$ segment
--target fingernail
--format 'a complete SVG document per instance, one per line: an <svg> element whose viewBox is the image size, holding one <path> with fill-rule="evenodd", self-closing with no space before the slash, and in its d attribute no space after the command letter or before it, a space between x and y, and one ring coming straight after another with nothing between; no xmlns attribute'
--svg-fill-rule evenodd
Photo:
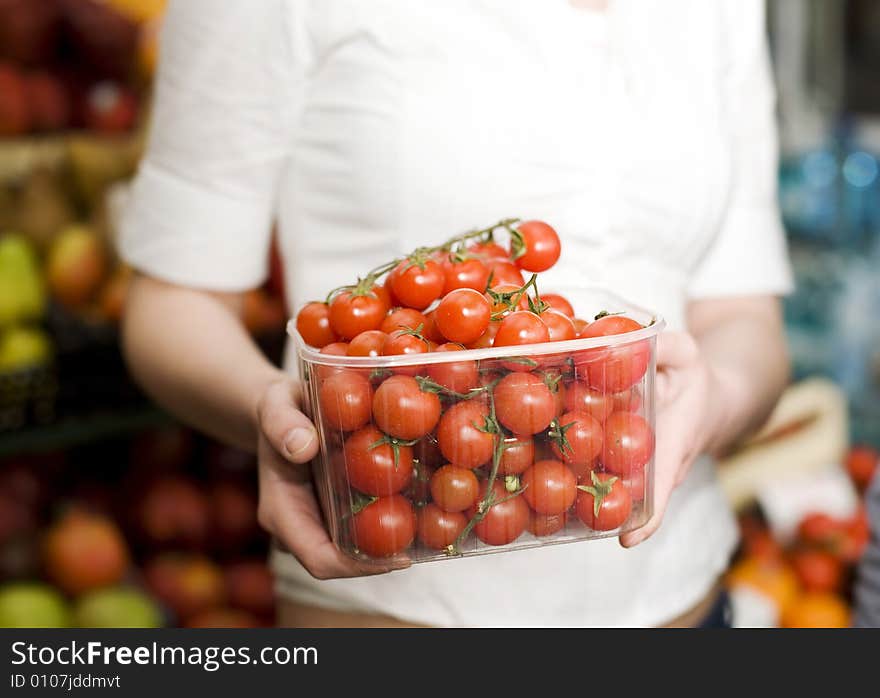
<svg viewBox="0 0 880 698"><path fill-rule="evenodd" d="M284 444L286 455L290 458L295 458L306 451L310 446L316 435L313 429L299 427L293 429L286 438Z"/></svg>

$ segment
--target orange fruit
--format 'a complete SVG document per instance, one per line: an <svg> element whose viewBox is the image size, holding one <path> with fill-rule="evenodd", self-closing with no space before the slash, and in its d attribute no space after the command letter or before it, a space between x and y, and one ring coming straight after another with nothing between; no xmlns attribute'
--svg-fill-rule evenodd
<svg viewBox="0 0 880 698"><path fill-rule="evenodd" d="M732 567L727 576L727 583L730 588L745 586L754 590L770 599L777 608L780 614L784 614L789 605L797 598L800 590L797 577L792 569L781 560L759 557L745 557Z"/></svg>
<svg viewBox="0 0 880 698"><path fill-rule="evenodd" d="M850 609L843 599L834 594L821 592L810 592L800 596L788 606L782 617L783 628L846 628L850 626Z"/></svg>

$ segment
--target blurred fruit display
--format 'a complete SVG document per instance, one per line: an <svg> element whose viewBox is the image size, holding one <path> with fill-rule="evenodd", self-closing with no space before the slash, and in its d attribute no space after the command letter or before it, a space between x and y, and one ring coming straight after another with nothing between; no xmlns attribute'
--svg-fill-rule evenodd
<svg viewBox="0 0 880 698"><path fill-rule="evenodd" d="M869 541L869 524L865 507L862 502L852 516L840 518L821 511L809 512L802 517L792 540L781 542L775 538L759 510L752 509L740 515L741 549L726 577L727 586L736 594L739 590L757 594L769 603L775 616L775 624L789 628L828 627L849 627L851 614L850 604L855 569ZM878 464L878 452L870 446L856 446L848 453L845 465L856 487L863 493L874 474Z"/></svg>
<svg viewBox="0 0 880 698"><path fill-rule="evenodd" d="M17 457L0 462L0 627L254 627L270 625L274 618L274 583L266 561L269 540L256 523L256 477L254 456L225 447L178 427L148 430L134 437L84 445L61 454Z"/></svg>

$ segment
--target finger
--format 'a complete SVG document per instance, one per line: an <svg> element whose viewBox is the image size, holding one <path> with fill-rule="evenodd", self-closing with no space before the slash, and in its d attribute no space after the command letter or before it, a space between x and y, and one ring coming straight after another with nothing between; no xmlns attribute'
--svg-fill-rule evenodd
<svg viewBox="0 0 880 698"><path fill-rule="evenodd" d="M397 561L385 564L373 564L355 560L343 554L331 540L325 529L317 502L310 487L306 485L275 480L274 470L266 467L261 475L261 498L265 492L268 500L261 501L261 511L269 511L268 520L263 524L273 532L282 546L296 557L313 576L319 579L326 579L380 574L410 566L408 561Z"/></svg>
<svg viewBox="0 0 880 698"><path fill-rule="evenodd" d="M687 332L662 332L657 339L657 363L659 367L680 368L687 367L699 358L699 348L694 338Z"/></svg>
<svg viewBox="0 0 880 698"><path fill-rule="evenodd" d="M314 458L319 449L318 435L310 420L298 410L295 398L295 384L283 381L271 385L264 394L258 406L258 418L263 432L275 450L291 462L299 464L305 463Z"/></svg>

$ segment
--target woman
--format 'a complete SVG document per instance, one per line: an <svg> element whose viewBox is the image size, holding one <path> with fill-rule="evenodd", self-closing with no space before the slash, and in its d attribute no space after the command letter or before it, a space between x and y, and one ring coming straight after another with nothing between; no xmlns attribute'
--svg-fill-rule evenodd
<svg viewBox="0 0 880 698"><path fill-rule="evenodd" d="M759 1L454 0L449 2L332 0L188 0L171 3L163 44L151 142L136 183L120 242L124 257L141 272L131 292L124 333L132 371L157 400L200 429L259 454L261 523L281 542L274 559L283 623L294 625L699 625L717 605L718 581L736 541L735 524L714 476L712 458L762 422L786 382L787 362L777 297L789 289L790 279L775 201L773 99L763 33L763 8ZM270 223L277 216L291 307L297 307L399 253L514 214L547 220L560 232L565 252L544 286L600 285L664 315L671 327L659 344L656 513L647 526L620 539L424 565L380 575L340 554L327 537L308 479L307 464L318 448L315 430L298 408L296 379L268 364L250 342L237 317L241 292L264 280Z"/></svg>

